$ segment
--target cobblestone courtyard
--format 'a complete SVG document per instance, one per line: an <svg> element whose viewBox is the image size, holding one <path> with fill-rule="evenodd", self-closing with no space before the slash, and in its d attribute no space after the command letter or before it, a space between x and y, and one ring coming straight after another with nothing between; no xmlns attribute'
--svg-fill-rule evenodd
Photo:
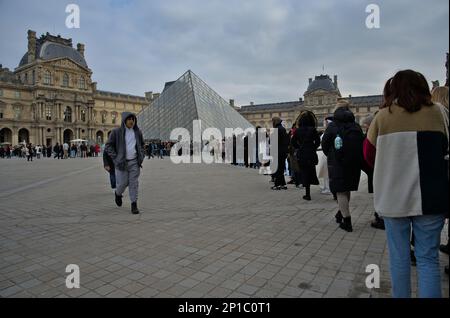
<svg viewBox="0 0 450 318"><path fill-rule="evenodd" d="M291 186L287 191L270 191L267 176L259 175L256 170L226 165L173 165L168 158L145 160L140 182L139 215L131 215L128 194L124 196L124 204L120 209L115 205L107 174L103 169L101 158L63 160L47 159L30 162L16 159L0 160L0 297L390 297L388 257L384 232L369 227L373 215L372 198L363 178L359 192L353 194L351 204L354 232L347 233L338 228L334 220L336 205L331 196L321 195L317 186L312 188L312 202L302 201L303 191ZM81 289L68 289L65 285L67 264L79 264L81 275ZM378 264L381 270L381 285L379 289L368 289L365 284L367 274L364 270L368 264ZM441 253L443 296L448 297L448 277L442 272L449 258ZM446 243L447 223L441 237Z"/></svg>

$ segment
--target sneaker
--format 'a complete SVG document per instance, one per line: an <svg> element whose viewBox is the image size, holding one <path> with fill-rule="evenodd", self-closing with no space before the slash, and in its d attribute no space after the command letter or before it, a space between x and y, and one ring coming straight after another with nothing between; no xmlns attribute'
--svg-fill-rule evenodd
<svg viewBox="0 0 450 318"><path fill-rule="evenodd" d="M115 198L115 202L117 206L121 207L122 205L122 196L117 195L117 194L114 190Z"/></svg>
<svg viewBox="0 0 450 318"><path fill-rule="evenodd" d="M279 186L273 186L272 185L271 190L281 190L281 187Z"/></svg>
<svg viewBox="0 0 450 318"><path fill-rule="evenodd" d="M321 191L321 194L326 195L331 195L332 194L330 190L326 189L325 189Z"/></svg>
<svg viewBox="0 0 450 318"><path fill-rule="evenodd" d="M131 213L134 214L138 214L140 213L137 207L137 202L132 202L131 207Z"/></svg>
<svg viewBox="0 0 450 318"><path fill-rule="evenodd" d="M287 186L280 186L280 189L285 190L289 189L288 188Z"/></svg>

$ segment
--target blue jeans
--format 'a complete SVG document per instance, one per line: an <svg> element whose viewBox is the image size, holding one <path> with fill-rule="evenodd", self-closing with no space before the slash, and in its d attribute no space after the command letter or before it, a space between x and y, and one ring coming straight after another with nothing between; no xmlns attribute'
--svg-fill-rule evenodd
<svg viewBox="0 0 450 318"><path fill-rule="evenodd" d="M411 226L413 230L415 245L414 243L418 281L418 297L423 298L441 298L441 283L439 261L439 250L440 238L445 219L444 215L422 215L424 216L404 217L398 218L384 217L390 261L390 270L392 286L392 296L395 298L411 298L411 275L410 242Z"/></svg>
<svg viewBox="0 0 450 318"><path fill-rule="evenodd" d="M115 171L113 170L109 172L110 180L111 187L112 189L116 189L116 180Z"/></svg>

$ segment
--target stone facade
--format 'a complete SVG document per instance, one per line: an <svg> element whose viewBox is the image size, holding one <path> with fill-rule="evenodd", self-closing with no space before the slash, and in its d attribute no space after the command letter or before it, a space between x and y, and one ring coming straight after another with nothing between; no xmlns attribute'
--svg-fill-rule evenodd
<svg viewBox="0 0 450 318"><path fill-rule="evenodd" d="M28 30L28 51L13 72L0 66L0 143L9 142L15 145L24 141L43 145L54 144L75 139L85 139L92 143L104 143L112 129L120 125L120 114L124 111L129 111L137 113L150 104L158 95L150 92L141 97L97 90L97 83L92 82L92 70L88 67L84 57L85 45L77 43L77 48L72 48L72 40L46 34L37 39L34 31Z"/></svg>
<svg viewBox="0 0 450 318"><path fill-rule="evenodd" d="M338 100L345 99L349 101L357 121L360 121L377 110L382 102L382 95L377 95L352 97L351 95L347 97L342 97L338 87L336 74L333 80L327 75L318 75L314 80L310 77L308 87L303 96L297 101L255 105L252 102L251 105L242 106L239 111L244 117L254 125L266 128L272 127L271 118L277 116L283 119L286 128L290 128L295 123L296 119L302 110L310 110L317 116L319 129L323 129L325 118L332 115Z"/></svg>

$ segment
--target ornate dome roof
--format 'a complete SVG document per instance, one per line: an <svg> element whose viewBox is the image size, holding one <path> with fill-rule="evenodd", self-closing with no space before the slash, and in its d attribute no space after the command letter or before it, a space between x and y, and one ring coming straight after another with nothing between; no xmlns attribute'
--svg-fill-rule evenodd
<svg viewBox="0 0 450 318"><path fill-rule="evenodd" d="M338 89L328 75L321 75L315 77L314 81L311 81L308 87L307 92L308 93L319 89L327 91L334 91L338 90Z"/></svg>
<svg viewBox="0 0 450 318"><path fill-rule="evenodd" d="M36 41L36 59L39 58L43 60L49 60L59 58L68 58L72 60L76 63L86 68L88 68L87 64L82 54L74 48L72 46L72 42L70 38L69 40L47 34ZM18 66L21 67L28 64L28 53L25 53Z"/></svg>

